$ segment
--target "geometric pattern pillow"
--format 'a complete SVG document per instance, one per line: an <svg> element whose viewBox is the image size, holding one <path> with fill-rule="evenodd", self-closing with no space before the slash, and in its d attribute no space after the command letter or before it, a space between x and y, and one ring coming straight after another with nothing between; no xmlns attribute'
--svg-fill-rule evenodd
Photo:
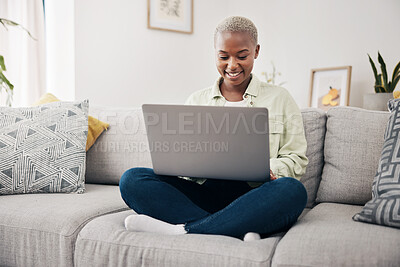
<svg viewBox="0 0 400 267"><path fill-rule="evenodd" d="M86 147L86 151L88 151L95 142L98 137L100 136L103 131L108 129L109 128L109 124L105 122L103 122L91 116L88 116L88 133ZM50 93L45 93L47 94L42 95L39 100L35 102L32 106L36 106L48 103L62 101L57 98L57 97Z"/></svg>
<svg viewBox="0 0 400 267"><path fill-rule="evenodd" d="M359 221L383 225L400 228L400 138L399 134L400 128L400 99L389 100L388 106L391 113L386 129L385 135L385 139L377 172L374 178L372 188L372 199L366 204L361 212L353 216L354 221Z"/></svg>
<svg viewBox="0 0 400 267"><path fill-rule="evenodd" d="M83 193L85 188L84 181L86 166L86 153L85 149L88 127L88 100L81 102L57 102L35 107L21 108L0 107L0 195L9 194L60 192L68 193L73 192Z"/></svg>

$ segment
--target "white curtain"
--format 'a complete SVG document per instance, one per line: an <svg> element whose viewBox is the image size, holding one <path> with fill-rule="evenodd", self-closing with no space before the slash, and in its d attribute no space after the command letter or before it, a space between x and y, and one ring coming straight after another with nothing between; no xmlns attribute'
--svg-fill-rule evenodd
<svg viewBox="0 0 400 267"><path fill-rule="evenodd" d="M44 13L42 0L0 0L0 18L8 19L18 23L30 31L30 33L38 40L33 40L27 33L18 27L14 27L8 26L8 31L0 24L0 55L4 55L5 63L7 70L5 74L8 79L14 86L14 94L12 106L16 107L21 106L29 106L34 102L39 99L40 96L46 92L45 46ZM2 93L0 104L4 105L5 96Z"/></svg>

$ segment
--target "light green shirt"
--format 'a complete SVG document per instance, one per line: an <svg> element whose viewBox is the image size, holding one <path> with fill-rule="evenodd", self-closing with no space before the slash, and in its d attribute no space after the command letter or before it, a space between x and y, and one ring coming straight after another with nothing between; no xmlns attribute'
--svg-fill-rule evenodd
<svg viewBox="0 0 400 267"><path fill-rule="evenodd" d="M246 101L248 107L265 107L269 109L270 150L270 167L273 173L278 177L292 177L298 179L304 174L308 161L306 154L307 145L304 133L303 123L301 113L296 103L287 90L281 87L268 84L259 80L254 74L243 96ZM190 105L199 105L224 106L226 102L220 91L219 85L222 77L219 77L213 86L196 92L189 96L185 104ZM196 179L190 178L201 184L206 179Z"/></svg>

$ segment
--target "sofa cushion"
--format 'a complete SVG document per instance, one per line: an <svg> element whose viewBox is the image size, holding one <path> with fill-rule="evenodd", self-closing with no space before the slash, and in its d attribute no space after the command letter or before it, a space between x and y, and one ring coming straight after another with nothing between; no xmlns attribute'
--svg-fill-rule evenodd
<svg viewBox="0 0 400 267"><path fill-rule="evenodd" d="M307 109L302 109L301 113L302 113L305 135L307 142L307 148L306 155L309 161L305 173L300 180L306 188L308 195L308 199L306 207L310 208L315 205L315 201L316 195L319 185L321 178L322 170L324 163L324 158L323 154L324 148L324 143L326 127L326 113L320 109L312 108L305 108Z"/></svg>
<svg viewBox="0 0 400 267"><path fill-rule="evenodd" d="M400 122L400 99L399 99L389 101L389 107L392 113L388 122L385 134L385 140L377 173L374 179L372 189L372 200L366 204L361 213L357 214L353 217L354 220L385 225L400 228L400 140L399 136Z"/></svg>
<svg viewBox="0 0 400 267"><path fill-rule="evenodd" d="M330 109L327 113L327 127L325 139L324 154L325 164L323 170L321 182L317 194L317 202L332 202L364 205L368 201L371 199L371 190L372 182L377 170L380 155L384 139L384 132L389 115L389 112L371 111L357 108L345 107L336 107Z"/></svg>
<svg viewBox="0 0 400 267"><path fill-rule="evenodd" d="M272 262L272 266L367 266L399 266L400 260L400 230L371 224L364 224L358 223L352 220L353 214L361 210L363 206L359 206L331 203L323 203L318 205L309 212L290 229L278 244Z"/></svg>
<svg viewBox="0 0 400 267"><path fill-rule="evenodd" d="M256 241L244 242L242 240L226 236L193 234L183 235L164 235L141 232L129 232L124 227L124 220L128 215L133 214L133 210L107 215L97 218L87 224L78 235L75 251L75 266L175 266L269 266L277 243L280 239L280 235Z"/></svg>
<svg viewBox="0 0 400 267"><path fill-rule="evenodd" d="M68 193L73 192L83 192L85 188L84 183L86 164L86 156L85 149L88 127L87 117L89 105L87 101L81 102L58 102L36 107L18 108L0 107L0 194L10 194L56 192Z"/></svg>
<svg viewBox="0 0 400 267"><path fill-rule="evenodd" d="M33 194L0 196L0 266L73 266L73 254L77 235L82 227L93 218L109 213L128 209L122 200L117 186L93 185L88 184L86 188L86 194Z"/></svg>
<svg viewBox="0 0 400 267"><path fill-rule="evenodd" d="M149 149L145 127L141 108L122 108L100 107L92 107L90 113L93 116L103 121L107 121L110 125L109 130L103 133L92 147L87 153L87 158L86 183L112 184L118 184L121 176L126 170L135 167L152 167L151 159Z"/></svg>

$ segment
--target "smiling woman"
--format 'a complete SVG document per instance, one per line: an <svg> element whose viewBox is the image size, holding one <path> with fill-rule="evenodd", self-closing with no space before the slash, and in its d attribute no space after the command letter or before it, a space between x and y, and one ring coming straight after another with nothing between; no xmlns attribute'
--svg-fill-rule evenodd
<svg viewBox="0 0 400 267"><path fill-rule="evenodd" d="M120 180L120 188L122 197L127 205L141 215L132 215L126 218L125 225L128 230L154 232L168 234L210 234L225 235L242 238L246 241L259 239L261 234L267 235L287 229L295 222L305 206L307 199L307 193L302 183L297 180L304 174L308 160L305 154L307 148L300 111L292 97L284 88L261 82L252 72L254 63L258 56L260 49L257 38L257 29L249 19L241 17L229 17L220 23L215 30L214 41L216 67L220 75L213 86L193 93L185 103L191 105L254 107L269 108L270 144L270 180L263 183L248 183L245 176L240 181L168 176L155 174L152 169L140 168L133 168L125 172ZM177 144L180 151L193 149L194 153L203 148L193 143ZM242 160L243 155L238 153L237 157ZM243 140L244 147L248 140Z"/></svg>
<svg viewBox="0 0 400 267"><path fill-rule="evenodd" d="M251 74L255 60L258 56L260 48L257 31L255 25L248 19L241 17L235 17L235 19L227 20L224 21L217 26L214 35L214 46L216 54L216 63L218 71L223 79L220 85L220 89L222 93L228 101L239 101L243 100L243 95L251 79Z"/></svg>
<svg viewBox="0 0 400 267"><path fill-rule="evenodd" d="M243 100L243 95L251 79L251 74L255 60L258 56L260 47L254 39L249 33L245 32L217 31L215 38L216 63L218 71L223 78L220 88L221 92L228 101L239 101Z"/></svg>

